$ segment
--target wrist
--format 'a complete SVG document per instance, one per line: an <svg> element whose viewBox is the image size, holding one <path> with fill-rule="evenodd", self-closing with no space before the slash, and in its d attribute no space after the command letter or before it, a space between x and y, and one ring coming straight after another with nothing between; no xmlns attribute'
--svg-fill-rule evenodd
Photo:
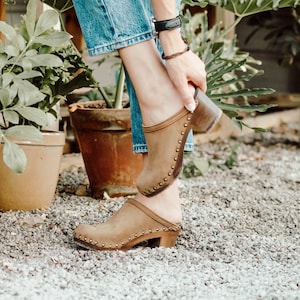
<svg viewBox="0 0 300 300"><path fill-rule="evenodd" d="M182 22L180 16L178 15L177 17L168 19L160 20L154 20L154 25L156 33L158 34L163 31L176 29L181 28L182 24Z"/></svg>
<svg viewBox="0 0 300 300"><path fill-rule="evenodd" d="M185 48L181 51L180 51L167 55L163 52L161 56L163 60L168 60L173 59L184 54L190 50L189 46L186 41L185 44Z"/></svg>
<svg viewBox="0 0 300 300"><path fill-rule="evenodd" d="M186 46L186 42L182 38L180 30L176 29L174 30L162 31L159 35L159 39L163 50L165 54L165 55L169 55L171 53L177 52L182 50Z"/></svg>

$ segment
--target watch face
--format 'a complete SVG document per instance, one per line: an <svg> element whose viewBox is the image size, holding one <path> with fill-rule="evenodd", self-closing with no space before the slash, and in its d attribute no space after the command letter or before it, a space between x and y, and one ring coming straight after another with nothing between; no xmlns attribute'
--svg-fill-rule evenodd
<svg viewBox="0 0 300 300"><path fill-rule="evenodd" d="M181 27L182 23L180 16L175 17L177 18L167 20L159 21L155 21L154 24L156 32L158 32L166 30L170 30L174 29L179 28Z"/></svg>
<svg viewBox="0 0 300 300"><path fill-rule="evenodd" d="M179 18L175 18L177 19L173 19L167 22L165 26L166 30L175 29L181 27L181 19Z"/></svg>

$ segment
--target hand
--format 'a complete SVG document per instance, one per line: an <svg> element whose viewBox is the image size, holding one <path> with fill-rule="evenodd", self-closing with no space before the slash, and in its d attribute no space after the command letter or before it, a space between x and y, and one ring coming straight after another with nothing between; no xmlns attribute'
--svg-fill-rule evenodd
<svg viewBox="0 0 300 300"><path fill-rule="evenodd" d="M195 87L199 88L205 93L207 88L206 81L206 75L205 66L201 59L195 54L190 50L182 54L171 59L166 60L166 68L170 78L174 85L180 93L184 105L189 111L194 111L195 107L195 102L194 97ZM187 47L181 36L179 30L171 30L169 31L162 31L159 36L165 55L169 56L171 54L183 51Z"/></svg>
<svg viewBox="0 0 300 300"><path fill-rule="evenodd" d="M170 78L173 83L179 92L181 96L184 105L189 111L194 111L195 107L195 102L194 97L195 87L200 88L205 93L207 88L206 83L206 75L205 66L201 59L195 54L191 50L185 53L172 59L166 60L166 68Z"/></svg>

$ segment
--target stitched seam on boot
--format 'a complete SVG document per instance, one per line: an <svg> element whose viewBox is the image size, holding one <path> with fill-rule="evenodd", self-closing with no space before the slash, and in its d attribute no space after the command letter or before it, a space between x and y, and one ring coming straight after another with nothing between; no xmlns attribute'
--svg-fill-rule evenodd
<svg viewBox="0 0 300 300"><path fill-rule="evenodd" d="M143 131L148 133L149 132L157 131L166 127L176 122L183 117L189 114L189 113L184 107L182 110L177 113L166 120L158 124L150 126L143 126Z"/></svg>

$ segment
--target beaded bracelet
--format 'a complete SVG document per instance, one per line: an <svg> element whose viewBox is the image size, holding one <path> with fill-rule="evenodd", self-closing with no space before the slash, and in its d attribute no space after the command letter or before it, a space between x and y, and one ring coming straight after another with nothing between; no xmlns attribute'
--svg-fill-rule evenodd
<svg viewBox="0 0 300 300"><path fill-rule="evenodd" d="M179 56L189 51L190 49L189 45L185 42L186 44L186 46L184 50L180 52L177 52L167 56L163 53L162 53L161 57L163 58L161 59L168 60L169 60Z"/></svg>

